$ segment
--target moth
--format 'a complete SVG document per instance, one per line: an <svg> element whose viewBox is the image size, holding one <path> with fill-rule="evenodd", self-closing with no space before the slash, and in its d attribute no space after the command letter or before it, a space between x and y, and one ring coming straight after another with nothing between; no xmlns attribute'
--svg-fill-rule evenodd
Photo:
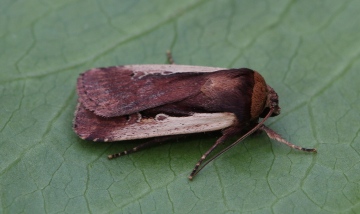
<svg viewBox="0 0 360 214"><path fill-rule="evenodd" d="M77 81L78 103L73 124L73 129L79 137L85 140L108 142L148 138L153 139L130 150L107 156L110 159L131 153L162 142L173 137L194 133L207 132L221 130L222 136L204 153L196 164L189 177L190 180L208 163L256 131L263 131L270 137L295 149L310 152L316 152L316 149L309 149L294 145L263 124L268 118L280 114L280 108L278 104L278 95L265 81L263 77L257 72L247 68L231 69L212 67L168 64L150 64L148 65L126 65L91 69L81 74ZM242 135L239 139L213 157L207 162L203 162L215 148L233 135ZM263 119L259 123L259 117Z"/></svg>

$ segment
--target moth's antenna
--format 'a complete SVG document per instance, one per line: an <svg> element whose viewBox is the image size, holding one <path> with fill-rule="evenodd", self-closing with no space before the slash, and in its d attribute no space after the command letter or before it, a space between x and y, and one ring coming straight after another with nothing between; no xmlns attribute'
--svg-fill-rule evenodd
<svg viewBox="0 0 360 214"><path fill-rule="evenodd" d="M224 153L239 143L247 137L263 126L263 124L272 114L275 110L274 108L271 108L267 115L263 118L264 119L253 128L237 140L233 143L218 153L203 164L196 172L191 175L191 179L192 178L197 174L209 163L213 160L220 156L220 155Z"/></svg>

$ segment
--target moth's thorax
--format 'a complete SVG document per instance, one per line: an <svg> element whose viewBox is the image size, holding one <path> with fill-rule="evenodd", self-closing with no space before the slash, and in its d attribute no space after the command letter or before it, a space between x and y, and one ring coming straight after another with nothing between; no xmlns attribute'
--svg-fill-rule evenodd
<svg viewBox="0 0 360 214"><path fill-rule="evenodd" d="M251 116L251 120L258 118L260 114L264 111L265 106L267 102L268 92L268 88L266 83L264 79L258 72L254 71L254 83L252 95L251 100L251 110L250 112Z"/></svg>

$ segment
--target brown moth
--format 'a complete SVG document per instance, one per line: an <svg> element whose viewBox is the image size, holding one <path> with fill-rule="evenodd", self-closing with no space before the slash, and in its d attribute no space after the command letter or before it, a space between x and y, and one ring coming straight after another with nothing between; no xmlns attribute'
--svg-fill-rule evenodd
<svg viewBox="0 0 360 214"><path fill-rule="evenodd" d="M188 134L221 130L223 135L214 144L201 158L195 166L189 177L191 179L209 162L238 143L251 134L258 130L264 131L269 137L296 149L309 152L316 152L316 149L303 148L292 144L284 139L278 134L263 124L268 117L276 116L281 112L278 103L278 95L271 87L267 85L263 77L257 72L247 68L233 69L221 68L170 64L172 65L129 65L90 69L79 76L77 83L78 102L73 125L74 131L83 139L87 140L107 142L147 138L155 138L150 141L136 147L131 150L112 155L109 155L109 159L128 154L161 142L173 136ZM241 138L222 151L207 162L202 164L208 155L220 144L230 137L241 134ZM259 117L264 118L259 122Z"/></svg>

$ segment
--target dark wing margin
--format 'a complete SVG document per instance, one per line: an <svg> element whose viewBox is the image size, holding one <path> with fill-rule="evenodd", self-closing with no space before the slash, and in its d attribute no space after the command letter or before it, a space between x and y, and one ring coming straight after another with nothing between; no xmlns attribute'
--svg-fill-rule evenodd
<svg viewBox="0 0 360 214"><path fill-rule="evenodd" d="M196 94L200 92L202 86L205 82L206 73L175 73L162 71L158 73L143 71L133 71L123 66L116 66L112 67L91 69L86 72L81 74L77 82L77 91L79 98L79 102L87 109L93 112L97 115L105 117L111 117L131 114L166 104L180 101Z"/></svg>

